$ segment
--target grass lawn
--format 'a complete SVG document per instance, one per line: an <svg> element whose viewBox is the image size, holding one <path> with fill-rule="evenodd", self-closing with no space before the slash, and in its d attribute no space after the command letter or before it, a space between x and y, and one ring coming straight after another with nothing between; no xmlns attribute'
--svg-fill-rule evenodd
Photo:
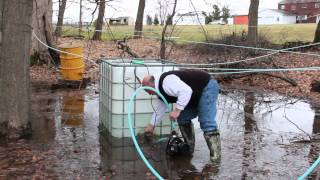
<svg viewBox="0 0 320 180"><path fill-rule="evenodd" d="M275 44L281 44L288 41L313 41L316 26L315 22L311 24L301 24L279 25L260 25L258 28L259 34L265 37ZM171 37L175 37L177 41L181 40L180 44L181 43L187 43L184 41L204 41L205 37L203 32L206 31L209 38L219 39L224 36L234 33L241 35L242 32L247 31L247 26L241 25L207 25L202 27L194 25L193 26L176 26ZM134 26L111 26L110 29L104 26L102 39L104 40L121 39L125 37L131 37L133 33ZM144 36L148 38L159 38L161 34L162 26L144 26L143 31ZM73 36L78 35L78 29L70 26L64 26L63 29L63 35L68 36ZM88 32L88 28L83 28L83 32L82 35L86 37L93 34ZM173 27L169 27L168 32L170 32Z"/></svg>

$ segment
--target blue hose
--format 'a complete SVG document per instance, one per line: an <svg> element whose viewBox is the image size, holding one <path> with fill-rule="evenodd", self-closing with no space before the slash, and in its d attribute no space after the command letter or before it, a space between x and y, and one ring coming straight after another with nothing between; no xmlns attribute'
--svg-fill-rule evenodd
<svg viewBox="0 0 320 180"><path fill-rule="evenodd" d="M136 149L137 150L139 155L143 161L149 169L159 180L163 180L163 178L152 166L145 157L136 139L134 130L133 129L131 115L132 106L136 95L141 91L144 90L150 90L156 92L161 98L164 101L168 108L170 107L168 103L161 93L157 90L151 87L145 86L144 86L137 89L130 98L129 104L128 107L128 121L130 133Z"/></svg>
<svg viewBox="0 0 320 180"><path fill-rule="evenodd" d="M303 175L298 178L298 180L304 180L314 169L320 162L320 155L318 158L312 165Z"/></svg>

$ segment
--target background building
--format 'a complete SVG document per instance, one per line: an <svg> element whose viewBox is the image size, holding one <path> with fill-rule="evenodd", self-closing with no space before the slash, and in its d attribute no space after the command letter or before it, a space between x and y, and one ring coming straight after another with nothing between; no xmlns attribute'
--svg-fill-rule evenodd
<svg viewBox="0 0 320 180"><path fill-rule="evenodd" d="M135 23L133 18L128 16L124 16L126 17L109 18L107 18L107 22L111 25L134 25Z"/></svg>
<svg viewBox="0 0 320 180"><path fill-rule="evenodd" d="M320 13L320 1L318 0L282 0L282 1L278 3L278 9L281 10L291 13L295 14L296 16L296 22L299 23L315 23L319 21Z"/></svg>
<svg viewBox="0 0 320 180"><path fill-rule="evenodd" d="M296 22L296 15L282 10L274 9L265 9L263 10L259 10L258 15L258 24L260 25L279 24L295 24ZM248 15L233 15L233 23L237 25L248 25Z"/></svg>
<svg viewBox="0 0 320 180"><path fill-rule="evenodd" d="M238 25L248 25L248 16L247 14L245 15L233 15L233 24Z"/></svg>
<svg viewBox="0 0 320 180"><path fill-rule="evenodd" d="M178 14L175 18L173 22L173 23L177 23L177 25L205 25L205 16L201 13L187 12L189 13L182 14Z"/></svg>
<svg viewBox="0 0 320 180"><path fill-rule="evenodd" d="M259 25L278 24L295 24L296 22L296 15L282 10L272 9L267 9L259 11L258 16L258 23Z"/></svg>

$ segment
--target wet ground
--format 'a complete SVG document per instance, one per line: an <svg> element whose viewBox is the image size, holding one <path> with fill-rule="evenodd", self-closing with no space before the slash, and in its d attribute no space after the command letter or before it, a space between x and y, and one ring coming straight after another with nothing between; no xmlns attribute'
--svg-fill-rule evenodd
<svg viewBox="0 0 320 180"><path fill-rule="evenodd" d="M196 127L196 146L193 158L171 158L165 155L165 145L154 143L143 144L143 150L150 161L161 175L166 179L295 179L304 172L316 159L320 149L320 120L319 107L312 107L309 103L304 101L271 94L261 94L246 92L229 92L220 94L218 106L219 111L217 119L220 129L222 144L222 158L220 163L213 164L209 162L209 152L198 123L194 120ZM22 140L12 143L3 143L0 147L0 179L110 179L155 179L137 155L133 146L121 140L117 143L108 143L108 137L102 135L99 131L99 95L95 85L89 87L85 90L62 90L50 91L47 86L38 84L32 87L32 125L34 132L33 137L29 140ZM311 176L316 180L319 176L316 170Z"/></svg>

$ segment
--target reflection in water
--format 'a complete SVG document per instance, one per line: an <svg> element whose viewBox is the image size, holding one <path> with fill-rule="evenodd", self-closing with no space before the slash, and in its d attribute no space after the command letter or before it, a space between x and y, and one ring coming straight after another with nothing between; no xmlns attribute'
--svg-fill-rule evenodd
<svg viewBox="0 0 320 180"><path fill-rule="evenodd" d="M82 94L82 97L68 96L64 96L62 99L63 109L62 107L63 113L61 121L61 122L63 126L77 127L81 128L83 126L83 122L84 104L84 98Z"/></svg>
<svg viewBox="0 0 320 180"><path fill-rule="evenodd" d="M319 134L320 132L320 107L312 107L312 109L313 109L315 113L312 132L314 134Z"/></svg>
<svg viewBox="0 0 320 180"><path fill-rule="evenodd" d="M307 103L298 100L293 103L284 102L279 96L267 95L271 98L261 100L257 94L249 93L244 95L237 92L219 96L219 114L218 121L222 137L222 160L218 167L207 164L209 159L209 153L199 126L196 126L196 147L193 159L181 158L170 158L165 155L165 144L142 144L144 153L162 176L168 179L241 179L293 179L302 173L315 159L315 154L319 154L319 144L315 143L308 144L296 143L290 143L291 138L306 136L288 121L285 116L314 137L319 137L320 129L319 108L312 107L317 112L315 116L313 111ZM111 143L98 131L98 98L95 93L59 92L52 93L37 91L32 103L32 126L34 130L34 139L54 144L52 151L59 161L56 167L48 167L59 173L57 178L68 179L100 179L104 176L114 179L146 179L151 174L138 155L130 140L123 140L119 143ZM270 102L270 99L278 100ZM271 110L265 107L272 107ZM313 177L318 176L313 173ZM245 110L245 116L242 115Z"/></svg>
<svg viewBox="0 0 320 180"><path fill-rule="evenodd" d="M311 136L313 140L319 139L320 129L320 108L318 107L312 107L315 113L312 130L312 136ZM317 145L313 142L312 144L311 142L310 148L309 155L308 155L310 166L314 163L320 154L320 151ZM310 176L311 179L319 179L320 177L320 173L319 168L316 168L312 174Z"/></svg>
<svg viewBox="0 0 320 180"><path fill-rule="evenodd" d="M54 105L56 101L56 99L51 97L48 98L48 93L44 93L40 91L41 92L38 92L37 96L32 96L31 101L31 114L30 112L31 120L31 126L33 131L32 136L32 137L35 141L48 142L53 141L55 136L56 131L55 130L55 126L54 117L55 107Z"/></svg>
<svg viewBox="0 0 320 180"><path fill-rule="evenodd" d="M111 179L145 179L149 172L148 168L140 158L135 148L132 143L123 143L131 140L128 138L118 138L117 140L113 139L113 142L109 142L106 136L108 135L104 134L99 137L100 142L101 168L104 174L108 177L114 177ZM165 149L162 144L146 144L139 141L139 143L145 155L148 160L159 173L163 176L170 170L166 168L166 158Z"/></svg>
<svg viewBox="0 0 320 180"><path fill-rule="evenodd" d="M245 93L244 108L244 140L243 150L242 175L242 179L246 179L248 178L248 174L247 173L250 168L250 161L255 159L256 154L255 153L255 140L254 135L255 137L255 131L257 131L257 124L254 118L254 112L255 100L254 93L250 92L246 92L248 93Z"/></svg>
<svg viewBox="0 0 320 180"><path fill-rule="evenodd" d="M57 116L57 121L60 121L60 126L64 131L64 133L70 133L72 137L73 141L84 136L84 111L85 101L84 94L82 93L78 93L74 95L69 93L66 93L68 94L64 94L60 99L60 103L61 103L59 107L60 109L60 114L61 115Z"/></svg>
<svg viewBox="0 0 320 180"><path fill-rule="evenodd" d="M58 167L55 168L56 171L67 175L66 177L62 176L63 179L97 179L100 173L98 169L100 163L99 144L98 138L99 136L99 132L97 128L98 124L98 115L96 111L98 104L97 96L92 95L90 96L86 95L85 91L71 91L59 92L59 100L56 104L57 111L55 119L57 133L55 139L59 144L55 147L56 155L61 161Z"/></svg>
<svg viewBox="0 0 320 180"><path fill-rule="evenodd" d="M137 153L135 148L132 143L122 143L130 141L130 139L119 138L118 140L113 139L113 142L108 142L110 141L106 138L106 134L100 136L100 145L101 165L100 165L104 175L110 178L115 179L146 179L147 176L151 176L150 172L140 157ZM160 175L165 179L181 179L185 180L204 179L212 179L218 172L219 168L214 164L207 164L204 168L199 171L191 162L192 157L187 157L179 156L171 157L166 154L165 150L166 142L161 143L151 142L145 144L141 138L139 142L144 154L148 160Z"/></svg>

